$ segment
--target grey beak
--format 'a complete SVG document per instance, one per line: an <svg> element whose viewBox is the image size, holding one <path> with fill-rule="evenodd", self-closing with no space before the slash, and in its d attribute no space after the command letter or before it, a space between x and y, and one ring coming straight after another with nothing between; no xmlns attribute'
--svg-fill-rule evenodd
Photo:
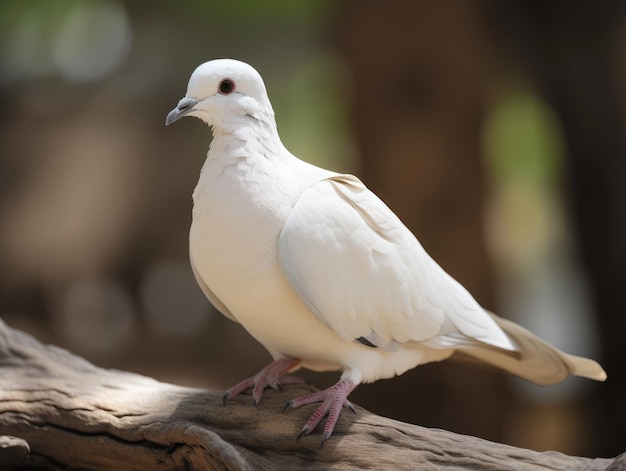
<svg viewBox="0 0 626 471"><path fill-rule="evenodd" d="M186 97L180 100L177 106L173 110L169 112L166 118L165 125L167 126L183 117L193 110L193 108L199 101L198 99Z"/></svg>

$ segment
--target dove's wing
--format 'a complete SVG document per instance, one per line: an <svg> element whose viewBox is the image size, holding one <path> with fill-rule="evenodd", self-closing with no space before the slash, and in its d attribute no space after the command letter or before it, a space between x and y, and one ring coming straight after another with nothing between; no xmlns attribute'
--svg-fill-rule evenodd
<svg viewBox="0 0 626 471"><path fill-rule="evenodd" d="M238 322L231 312L229 310L211 290L204 281L199 274L196 268L192 257L191 259L191 265L193 273L197 282L205 295L214 307L222 314L226 317L233 321Z"/></svg>
<svg viewBox="0 0 626 471"><path fill-rule="evenodd" d="M414 341L438 348L451 348L474 345L478 342L512 351L517 347L465 289L434 262L411 233L390 209L355 177L348 175L337 175L317 182L302 193L286 222L279 238L279 259L286 276L320 321L332 328L339 336L348 341L359 339L380 347L394 348L399 343Z"/></svg>

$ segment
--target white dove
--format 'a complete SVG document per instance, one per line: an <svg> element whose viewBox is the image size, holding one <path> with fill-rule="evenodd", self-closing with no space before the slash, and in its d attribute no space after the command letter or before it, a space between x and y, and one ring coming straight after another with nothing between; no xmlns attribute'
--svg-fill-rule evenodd
<svg viewBox="0 0 626 471"><path fill-rule="evenodd" d="M226 391L224 402L253 387L252 400L258 405L265 388L303 381L286 374L302 367L317 371L340 370L344 372L335 386L288 401L286 408L322 401L298 437L308 434L327 416L321 444L331 436L343 406L355 411L347 398L357 385L399 375L419 365L448 358L457 351L541 385L560 383L570 374L603 381L607 375L597 362L562 352L516 324L493 315L481 307L468 291L448 274L429 255L396 215L356 177L326 170L300 160L286 149L279 137L273 111L261 75L247 63L229 59L218 59L201 64L190 77L186 95L167 116L166 126L185 116L197 117L212 127L213 139L193 195L193 220L190 232L190 260L196 279L209 300L223 315L239 323L269 351L274 361L254 376Z"/></svg>

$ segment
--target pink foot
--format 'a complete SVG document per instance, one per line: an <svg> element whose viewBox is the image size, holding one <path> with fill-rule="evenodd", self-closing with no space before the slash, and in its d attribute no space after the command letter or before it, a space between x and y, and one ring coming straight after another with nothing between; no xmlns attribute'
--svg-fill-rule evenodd
<svg viewBox="0 0 626 471"><path fill-rule="evenodd" d="M299 438L312 432L327 414L328 416L322 436L321 447L331 435L340 415L342 407L346 407L351 411L356 414L356 410L350 401L346 400L348 396L358 385L347 379L342 379L334 385L322 391L311 393L287 402L284 409L301 407L303 405L318 402L323 402L306 423L297 438Z"/></svg>
<svg viewBox="0 0 626 471"><path fill-rule="evenodd" d="M253 388L252 396L253 402L257 407L260 402L261 397L265 388L270 387L274 389L281 389L281 385L292 384L301 384L305 382L303 378L291 376L283 376L289 371L301 363L301 360L292 358L284 358L275 361L261 370L259 373L239 383L233 387L227 390L223 397L223 404L226 405L226 401L239 395L248 389Z"/></svg>

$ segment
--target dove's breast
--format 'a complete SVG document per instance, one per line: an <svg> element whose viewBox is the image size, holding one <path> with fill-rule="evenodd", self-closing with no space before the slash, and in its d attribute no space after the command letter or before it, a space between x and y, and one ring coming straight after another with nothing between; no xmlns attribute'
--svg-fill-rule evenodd
<svg viewBox="0 0 626 471"><path fill-rule="evenodd" d="M284 276L278 260L277 245L280 232L299 194L286 177L284 182L275 174L270 176L262 163L253 169L242 162L225 169L204 168L194 195L193 219L190 234L190 255L199 277L247 330L272 353L303 358L321 356L317 353L309 352L302 338L312 334L314 339L329 343L343 343L332 330L321 324L310 312ZM315 358L308 366L317 369L336 369L340 366L330 358Z"/></svg>
<svg viewBox="0 0 626 471"><path fill-rule="evenodd" d="M276 182L266 176L262 169L256 172L248 171L241 162L233 168L227 168L218 173L209 168L204 170L194 194L193 218L190 234L190 254L199 273L210 288L220 297L243 288L250 289L250 283L263 277L273 270L277 262L276 242L290 210L290 201L295 198L290 196L286 189L280 189Z"/></svg>

